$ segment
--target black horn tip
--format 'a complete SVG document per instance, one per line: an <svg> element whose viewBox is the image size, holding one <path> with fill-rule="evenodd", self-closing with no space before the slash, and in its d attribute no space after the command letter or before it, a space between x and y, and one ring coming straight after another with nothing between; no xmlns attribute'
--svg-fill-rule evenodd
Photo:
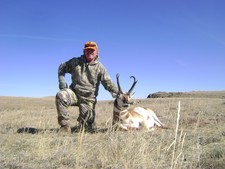
<svg viewBox="0 0 225 169"><path fill-rule="evenodd" d="M136 78L134 76L130 76L130 78L133 78L135 82L137 82Z"/></svg>

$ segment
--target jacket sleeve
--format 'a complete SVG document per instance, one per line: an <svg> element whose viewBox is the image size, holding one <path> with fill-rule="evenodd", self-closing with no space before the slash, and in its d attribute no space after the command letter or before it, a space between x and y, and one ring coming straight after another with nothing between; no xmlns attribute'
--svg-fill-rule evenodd
<svg viewBox="0 0 225 169"><path fill-rule="evenodd" d="M101 64L101 76L100 80L101 78L101 83L105 89L111 93L118 93L118 90L116 86L112 80L110 76L107 72L106 68Z"/></svg>
<svg viewBox="0 0 225 169"><path fill-rule="evenodd" d="M65 79L65 74L67 73L71 73L71 69L72 59L68 61L67 62L61 63L58 69L58 78L59 84L66 84Z"/></svg>

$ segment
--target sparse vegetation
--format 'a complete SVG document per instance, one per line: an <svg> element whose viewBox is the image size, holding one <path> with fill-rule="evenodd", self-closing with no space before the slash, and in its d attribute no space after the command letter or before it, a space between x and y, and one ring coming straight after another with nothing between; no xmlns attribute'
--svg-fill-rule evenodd
<svg viewBox="0 0 225 169"><path fill-rule="evenodd" d="M66 135L58 133L56 129L59 127L57 123L57 115L53 97L43 98L0 97L0 142L1 146L0 151L0 168L20 168L24 169L43 168L47 169L66 168L81 168L100 169L98 168L110 169L117 168L138 169L147 168L145 169L185 168L189 169L191 168L198 169L224 168L225 164L225 102L224 98L212 98L208 97L202 98L196 98L192 97L184 98L164 98L136 99L134 104L146 107L151 107L157 114L162 122L170 126L172 129L158 129L152 132L140 131L133 131L125 132L109 130L92 134L90 133L74 133ZM99 129L110 128L112 117L113 100L109 101L99 101L97 105L97 125ZM78 113L77 107L71 107L71 124L75 126ZM31 127L39 132L32 134L25 132L18 133L17 130L25 127ZM177 125L178 111L180 115ZM180 111L178 104L180 101Z"/></svg>

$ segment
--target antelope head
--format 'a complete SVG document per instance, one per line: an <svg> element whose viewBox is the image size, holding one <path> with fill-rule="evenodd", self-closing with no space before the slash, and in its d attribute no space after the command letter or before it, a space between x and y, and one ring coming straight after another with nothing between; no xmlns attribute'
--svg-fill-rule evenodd
<svg viewBox="0 0 225 169"><path fill-rule="evenodd" d="M137 82L136 78L133 76L129 77L132 78L133 78L134 81L131 87L128 92L124 93L120 85L119 76L119 74L116 75L117 80L118 92L117 96L115 100L115 104L117 105L117 108L123 109L128 107L132 104L134 103L130 101L132 100L131 99L134 94L135 93L132 93L135 86Z"/></svg>

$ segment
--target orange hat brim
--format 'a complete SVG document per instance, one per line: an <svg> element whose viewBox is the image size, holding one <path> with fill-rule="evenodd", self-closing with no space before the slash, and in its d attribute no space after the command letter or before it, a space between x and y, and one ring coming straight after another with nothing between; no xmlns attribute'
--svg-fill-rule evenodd
<svg viewBox="0 0 225 169"><path fill-rule="evenodd" d="M85 48L84 49L84 50L89 49L97 50L97 48L95 47L87 47Z"/></svg>

